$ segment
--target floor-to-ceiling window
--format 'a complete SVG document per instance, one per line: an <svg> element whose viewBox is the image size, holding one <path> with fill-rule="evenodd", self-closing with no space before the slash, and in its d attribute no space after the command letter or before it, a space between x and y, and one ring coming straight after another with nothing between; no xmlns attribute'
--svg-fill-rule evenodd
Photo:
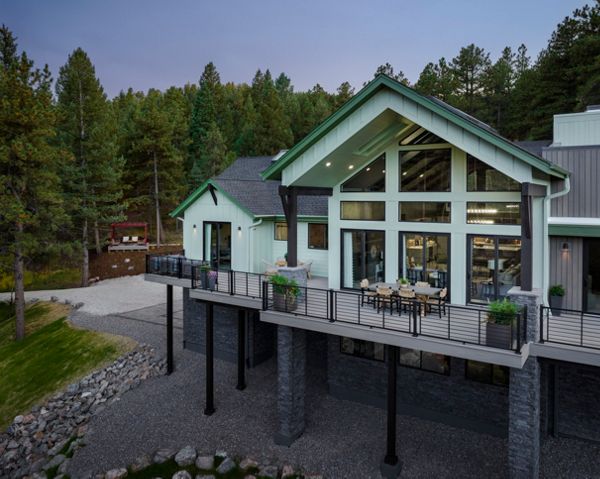
<svg viewBox="0 0 600 479"><path fill-rule="evenodd" d="M584 310L587 312L600 313L600 239L596 238L584 239L584 296L583 300Z"/></svg>
<svg viewBox="0 0 600 479"><path fill-rule="evenodd" d="M517 237L483 236L474 235L468 235L468 265L467 274L468 298L470 302L487 302L506 297L509 290L514 286L520 285L521 262L521 240Z"/></svg>
<svg viewBox="0 0 600 479"><path fill-rule="evenodd" d="M449 286L449 268L450 234L445 234L400 232L400 249L399 253L400 261L399 270L400 276L407 279L413 284L417 281L428 281L432 286L443 288Z"/></svg>
<svg viewBox="0 0 600 479"><path fill-rule="evenodd" d="M345 288L356 288L360 287L360 282L364 279L368 279L370 283L380 281L384 281L385 277L384 265L385 243L385 232L381 231L361 230L342 230L342 262L341 266L342 278L342 286Z"/></svg>
<svg viewBox="0 0 600 479"><path fill-rule="evenodd" d="M204 261L209 261L213 268L224 269L231 269L231 223L217 222L204 222L204 234L203 239L204 249Z"/></svg>

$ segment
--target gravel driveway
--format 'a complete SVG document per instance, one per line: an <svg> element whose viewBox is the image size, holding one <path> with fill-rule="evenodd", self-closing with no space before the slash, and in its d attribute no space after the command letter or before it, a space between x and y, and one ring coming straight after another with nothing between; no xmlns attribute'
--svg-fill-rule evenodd
<svg viewBox="0 0 600 479"><path fill-rule="evenodd" d="M144 275L136 275L101 281L86 288L76 288L55 290L33 291L26 292L26 300L37 298L41 300L49 300L53 296L57 297L61 303L68 299L73 305L80 302L84 304L80 311L95 315L103 315L116 314L163 303L166 297L166 285L144 281ZM182 289L175 287L174 292L174 299L179 300L182 296ZM11 293L0 293L0 301L9 299Z"/></svg>

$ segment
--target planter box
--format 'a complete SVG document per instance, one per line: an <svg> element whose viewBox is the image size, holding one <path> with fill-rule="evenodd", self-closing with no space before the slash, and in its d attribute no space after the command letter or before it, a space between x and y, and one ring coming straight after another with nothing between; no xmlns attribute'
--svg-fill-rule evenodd
<svg viewBox="0 0 600 479"><path fill-rule="evenodd" d="M550 296L549 299L550 306L552 313L553 316L561 316L561 310L563 306L563 296Z"/></svg>
<svg viewBox="0 0 600 479"><path fill-rule="evenodd" d="M282 312L291 312L297 310L297 297L292 295L287 295L273 292L273 306L274 310Z"/></svg>
<svg viewBox="0 0 600 479"><path fill-rule="evenodd" d="M499 324L487 322L486 325L486 345L492 347L508 350L516 348L516 338L513 338L511 332L511 325Z"/></svg>

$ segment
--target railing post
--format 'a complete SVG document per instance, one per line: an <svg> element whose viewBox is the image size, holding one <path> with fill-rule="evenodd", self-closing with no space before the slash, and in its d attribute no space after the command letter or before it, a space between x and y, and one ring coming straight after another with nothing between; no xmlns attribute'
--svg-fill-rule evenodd
<svg viewBox="0 0 600 479"><path fill-rule="evenodd" d="M182 277L182 272L183 262L181 257L178 257L178 278L181 279Z"/></svg>
<svg viewBox="0 0 600 479"><path fill-rule="evenodd" d="M191 269L191 288L194 289L196 288L196 266L192 264Z"/></svg>
<svg viewBox="0 0 600 479"><path fill-rule="evenodd" d="M265 312L268 308L268 281L263 281L261 286L262 290L262 308Z"/></svg>
<svg viewBox="0 0 600 479"><path fill-rule="evenodd" d="M412 303L413 311L412 310L413 322L413 331L412 335L414 336L418 336L417 329L417 315L418 301L413 299Z"/></svg>
<svg viewBox="0 0 600 479"><path fill-rule="evenodd" d="M580 346L583 347L583 326L584 314L583 310L581 310L580 319Z"/></svg>
<svg viewBox="0 0 600 479"><path fill-rule="evenodd" d="M542 343L544 343L544 307L542 304L540 307L540 338L539 342Z"/></svg>
<svg viewBox="0 0 600 479"><path fill-rule="evenodd" d="M230 295L234 295L235 293L235 273L234 271L230 269L229 272L229 293Z"/></svg>
<svg viewBox="0 0 600 479"><path fill-rule="evenodd" d="M335 320L334 307L334 295L335 293L333 289L329 289L328 300L329 298L329 322L334 322Z"/></svg>
<svg viewBox="0 0 600 479"><path fill-rule="evenodd" d="M478 311L478 345L481 345L481 311Z"/></svg>
<svg viewBox="0 0 600 479"><path fill-rule="evenodd" d="M517 324L516 323L517 335L517 343L516 352L520 354L521 346L521 315L523 314L523 310L517 314L516 320Z"/></svg>

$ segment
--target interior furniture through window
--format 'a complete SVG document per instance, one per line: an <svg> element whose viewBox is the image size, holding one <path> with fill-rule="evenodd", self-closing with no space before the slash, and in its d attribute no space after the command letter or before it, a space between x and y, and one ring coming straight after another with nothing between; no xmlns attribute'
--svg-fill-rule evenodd
<svg viewBox="0 0 600 479"><path fill-rule="evenodd" d="M519 225L521 220L520 215L520 202L467 202L467 224L486 224L515 225Z"/></svg>
<svg viewBox="0 0 600 479"><path fill-rule="evenodd" d="M487 363L471 360L466 360L465 375L467 379L479 382L501 386L507 387L509 384L509 368L504 366Z"/></svg>
<svg viewBox="0 0 600 479"><path fill-rule="evenodd" d="M385 277L385 263L384 259L385 247L385 231L361 230L342 230L342 246L341 267L342 287L359 289L362 279L367 279L370 283L374 283L384 281Z"/></svg>
<svg viewBox="0 0 600 479"><path fill-rule="evenodd" d="M367 341L345 337L340 337L340 351L344 354L352 355L358 357L380 361L384 361L385 357L385 349L383 344Z"/></svg>
<svg viewBox="0 0 600 479"><path fill-rule="evenodd" d="M308 223L308 249L319 249L328 250L328 224Z"/></svg>
<svg viewBox="0 0 600 479"><path fill-rule="evenodd" d="M378 221L385 221L385 201L342 201L340 205L341 209L341 220L355 220Z"/></svg>
<svg viewBox="0 0 600 479"><path fill-rule="evenodd" d="M506 297L509 290L514 286L520 286L521 260L521 239L516 237L486 236L468 235L468 269L467 274L468 298L470 302L485 303Z"/></svg>
<svg viewBox="0 0 600 479"><path fill-rule="evenodd" d="M449 288L449 282L450 260L449 262L450 235L446 234L401 232L399 239L399 253L400 263L399 268L400 276L407 279L412 285L419 281L426 281L432 286L440 288Z"/></svg>
<svg viewBox="0 0 600 479"><path fill-rule="evenodd" d="M420 222L443 223L450 223L451 221L450 213L451 203L449 202L434 202L412 201L399 201L399 221L404 222Z"/></svg>
<svg viewBox="0 0 600 479"><path fill-rule="evenodd" d="M288 230L287 223L283 222L278 222L274 223L274 239L276 240L283 241L287 241L288 237Z"/></svg>

